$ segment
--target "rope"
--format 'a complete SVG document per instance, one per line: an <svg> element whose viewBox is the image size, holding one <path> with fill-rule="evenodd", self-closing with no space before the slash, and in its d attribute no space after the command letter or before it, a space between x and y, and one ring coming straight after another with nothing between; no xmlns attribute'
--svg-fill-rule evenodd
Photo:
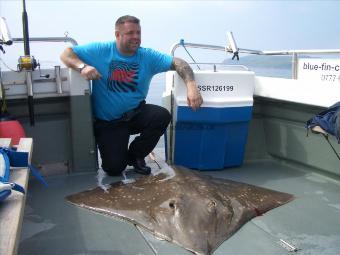
<svg viewBox="0 0 340 255"><path fill-rule="evenodd" d="M331 147L338 159L340 160L340 157L338 153L333 146L329 140L329 138L327 134L323 134L323 135L328 143Z"/></svg>
<svg viewBox="0 0 340 255"><path fill-rule="evenodd" d="M4 62L2 58L0 58L0 60L6 68L10 69L9 70L14 72L18 72L18 71L11 68Z"/></svg>
<svg viewBox="0 0 340 255"><path fill-rule="evenodd" d="M180 41L180 45L182 45L182 46L185 50L192 60L196 65L199 70L201 70L199 66L195 60L189 52L185 46L184 41L184 39L181 39Z"/></svg>

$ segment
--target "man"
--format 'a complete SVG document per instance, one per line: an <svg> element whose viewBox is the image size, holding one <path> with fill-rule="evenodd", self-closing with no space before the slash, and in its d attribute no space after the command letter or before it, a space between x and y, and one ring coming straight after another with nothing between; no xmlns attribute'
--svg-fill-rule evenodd
<svg viewBox="0 0 340 255"><path fill-rule="evenodd" d="M96 139L102 159L102 168L110 175L119 175L129 165L133 166L136 172L147 175L152 171L145 163L144 159L154 148L170 122L171 116L167 110L159 106L144 103L153 75L170 70L176 70L186 83L187 89L187 103L194 110L200 107L203 101L195 82L193 72L189 65L184 61L148 48L140 47L141 41L141 32L140 21L135 17L127 15L119 18L115 25L115 42L92 43L65 49L61 56L61 60L69 67L79 71L84 78L93 81L92 96L93 113L95 118L94 129ZM141 134L129 145L129 138L131 134Z"/></svg>

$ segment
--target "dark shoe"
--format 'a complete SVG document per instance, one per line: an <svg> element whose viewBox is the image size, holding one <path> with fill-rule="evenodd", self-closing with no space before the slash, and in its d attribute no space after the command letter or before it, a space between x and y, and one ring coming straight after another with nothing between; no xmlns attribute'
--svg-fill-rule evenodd
<svg viewBox="0 0 340 255"><path fill-rule="evenodd" d="M134 167L134 171L137 173L144 175L149 175L151 172L151 168L147 166L144 159L142 158L136 158L132 164L130 164Z"/></svg>

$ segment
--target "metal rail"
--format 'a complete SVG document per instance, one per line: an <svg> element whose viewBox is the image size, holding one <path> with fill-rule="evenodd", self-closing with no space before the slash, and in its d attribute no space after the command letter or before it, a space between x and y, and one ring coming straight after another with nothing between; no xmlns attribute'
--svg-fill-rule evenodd
<svg viewBox="0 0 340 255"><path fill-rule="evenodd" d="M78 45L77 41L70 37L66 36L64 37L33 37L29 38L29 41L32 42L68 42L72 44L73 45ZM24 42L24 39L22 38L12 38L13 42Z"/></svg>
<svg viewBox="0 0 340 255"><path fill-rule="evenodd" d="M319 49L303 50L290 50L268 51L252 50L250 49L238 48L238 52L242 53L258 55L292 55L292 79L297 79L297 65L298 55L301 54L319 55L322 54L340 54L340 49L331 49L323 50ZM171 48L171 55L174 56L175 54L175 50L181 46L185 46L186 47L203 49L223 51L229 53L234 53L230 46L224 46L226 47L220 46L203 44L189 43L182 42L174 44Z"/></svg>
<svg viewBox="0 0 340 255"><path fill-rule="evenodd" d="M26 79L26 84L29 89L28 90L28 94L33 96L33 82L38 82L36 83L43 82L55 82L57 87L56 90L57 90L57 94L61 95L63 94L62 87L62 81L64 81L68 79L64 77L61 77L61 71L60 66L55 66L55 76L54 78L50 78L38 79L33 80L31 72L26 75L30 75L30 79ZM61 42L70 43L74 46L78 44L76 40L70 37L66 36L62 37L30 37L29 40L31 42ZM11 38L12 43L24 43L24 38ZM4 85L13 85L12 83L8 84L4 84L3 82L0 82L0 87ZM1 73L1 67L0 69L0 75Z"/></svg>

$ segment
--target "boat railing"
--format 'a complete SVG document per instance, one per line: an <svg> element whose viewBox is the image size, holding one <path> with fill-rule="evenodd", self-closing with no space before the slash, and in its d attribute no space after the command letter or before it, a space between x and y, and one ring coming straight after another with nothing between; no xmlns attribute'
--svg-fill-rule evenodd
<svg viewBox="0 0 340 255"><path fill-rule="evenodd" d="M41 75L40 65L39 68L39 72L32 72L32 79L29 83L37 83L34 94L39 97L62 96L68 96L71 92L67 81L69 78L69 73L65 70L61 70L60 64L51 68L43 70L45 75ZM3 75L0 85L2 86L6 86L7 94L8 98L21 98L26 94L25 83L28 84L22 72L10 70L12 71L2 72L0 66L0 71ZM76 40L70 37L69 38L66 32L64 37L33 37L29 38L29 42L48 43L69 43L74 46L78 44ZM24 38L10 38L11 43L9 45L13 43L24 43ZM33 95L33 86L30 86L32 91L31 92Z"/></svg>
<svg viewBox="0 0 340 255"><path fill-rule="evenodd" d="M231 43L227 46L221 46L204 44L190 43L185 42L182 40L178 43L174 44L171 48L171 55L174 56L177 48L182 47L196 48L200 49L215 50L233 54L238 57L238 53L252 54L257 55L275 55L277 56L288 55L292 56L292 62L291 60L292 65L291 76L292 79L297 79L298 59L299 55L315 55L336 54L340 54L340 49L321 49L299 50L284 50L266 51L247 49L241 48L237 48L235 43Z"/></svg>
<svg viewBox="0 0 340 255"><path fill-rule="evenodd" d="M72 44L73 45L78 45L77 41L74 39L65 35L67 36L61 37L30 37L29 40L31 42L68 42ZM24 42L24 38L12 38L12 41L15 42Z"/></svg>

